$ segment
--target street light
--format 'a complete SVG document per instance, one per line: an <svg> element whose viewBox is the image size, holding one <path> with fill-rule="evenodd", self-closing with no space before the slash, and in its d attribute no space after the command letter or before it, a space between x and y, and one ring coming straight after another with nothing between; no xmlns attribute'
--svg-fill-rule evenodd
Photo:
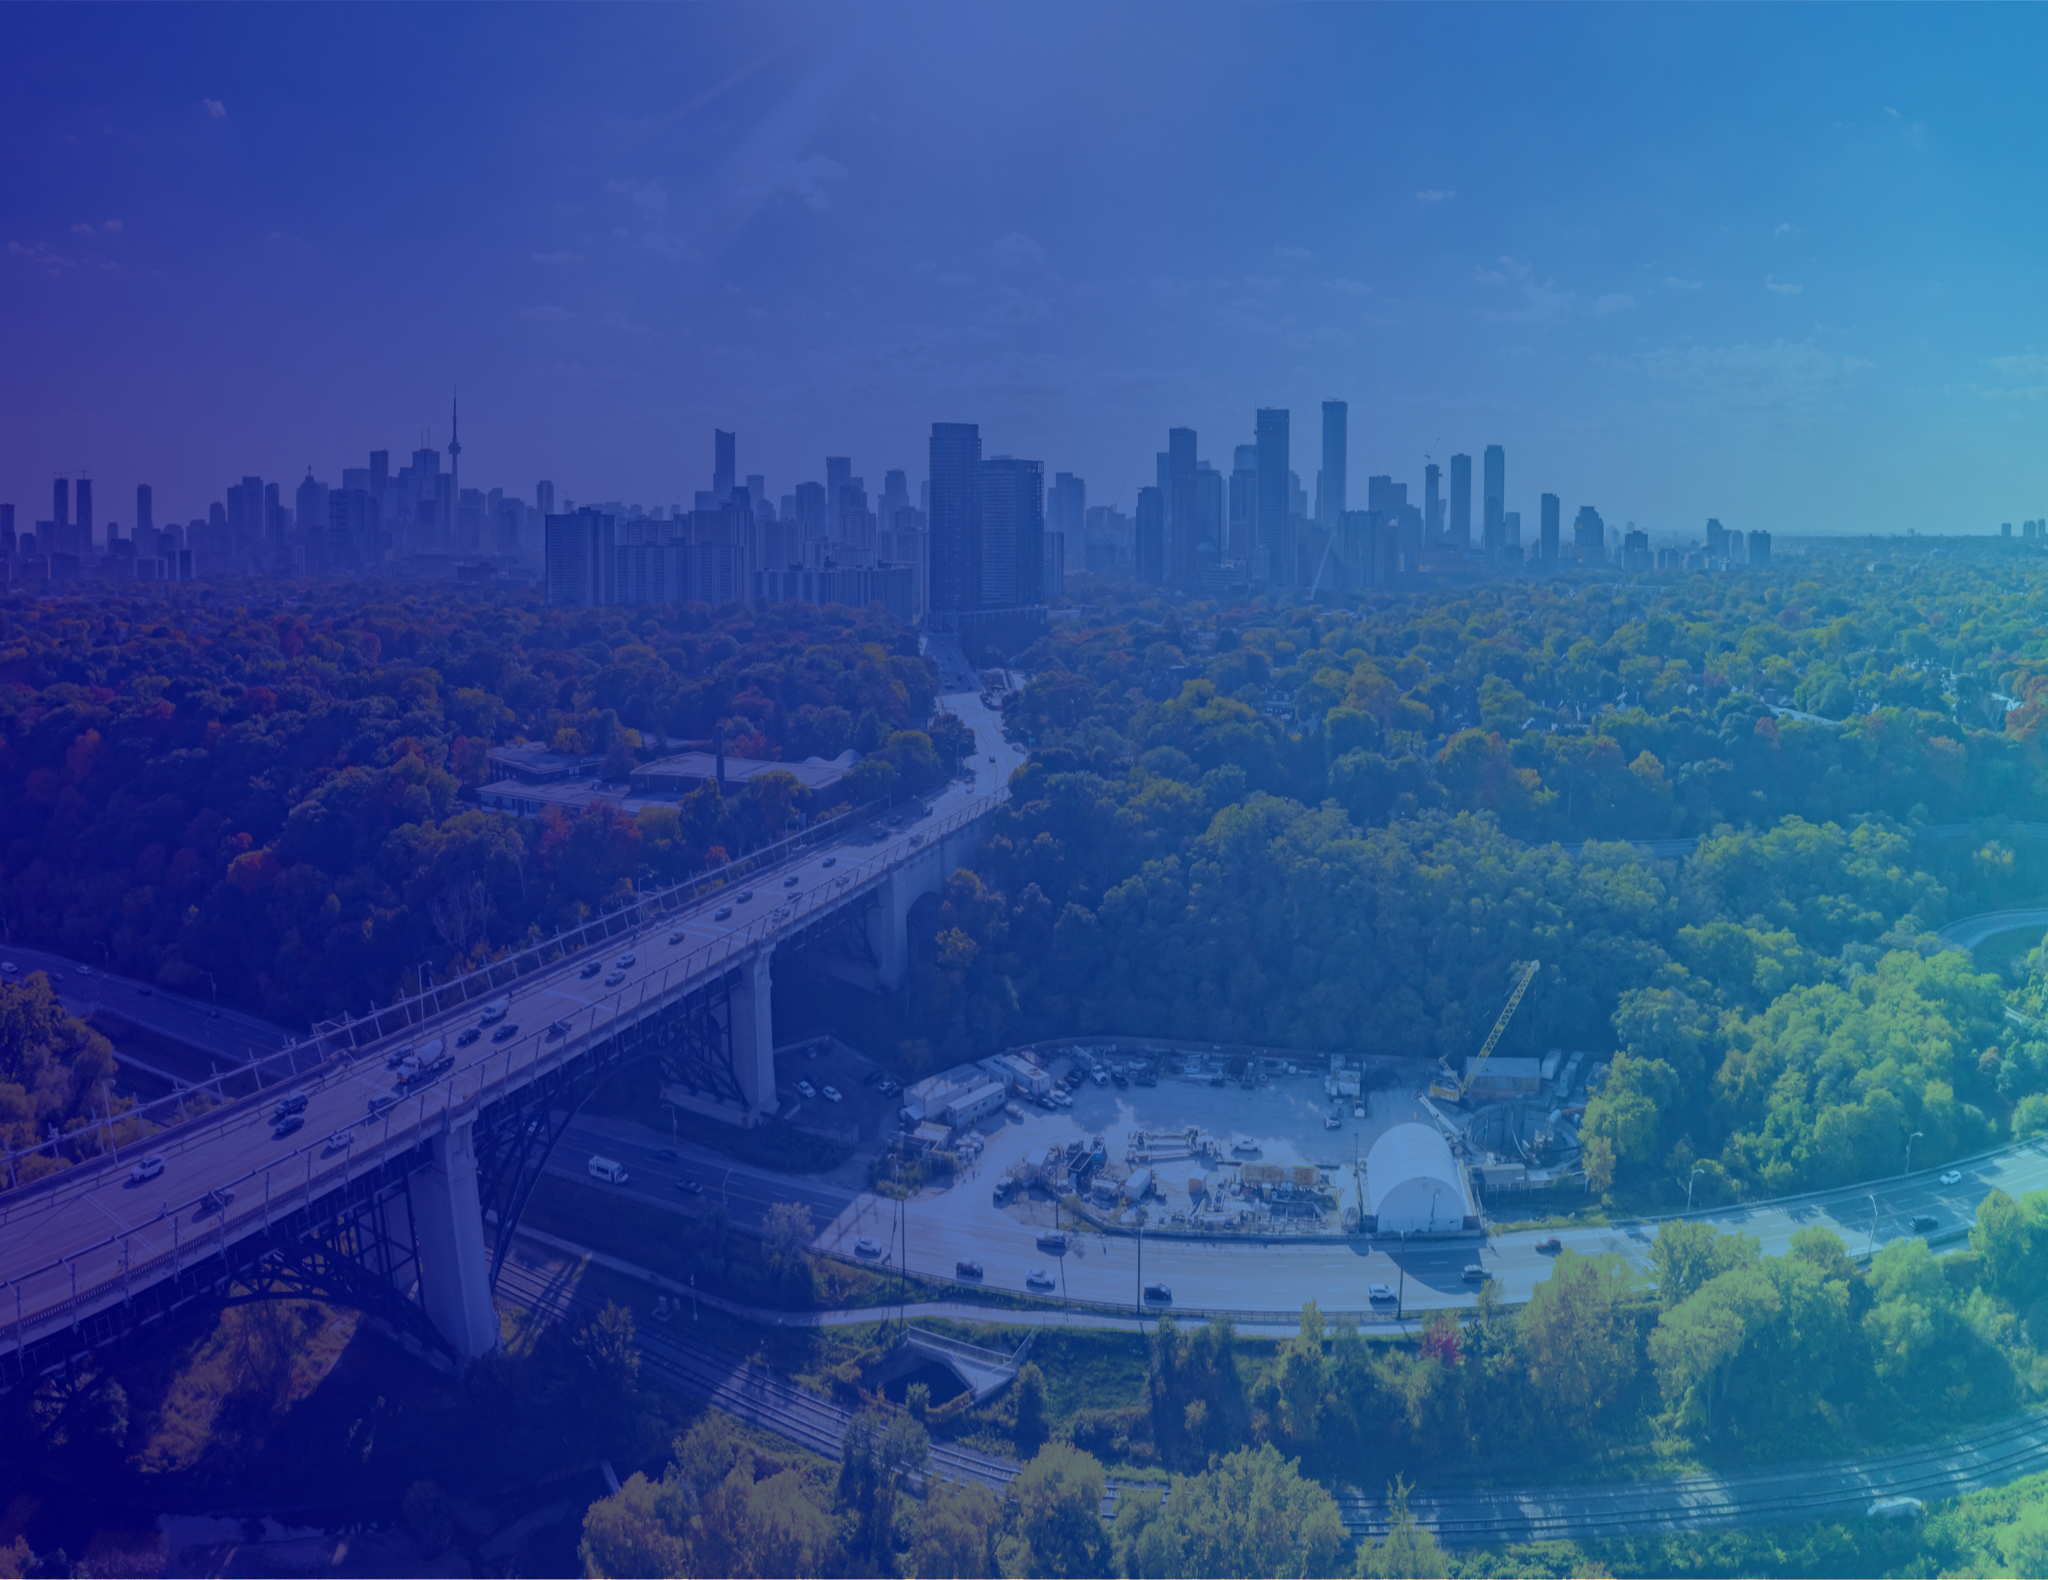
<svg viewBox="0 0 2048 1580"><path fill-rule="evenodd" d="M1913 1141L1922 1138L1923 1132L1913 1132L1909 1136L1906 1146L1906 1156L1905 1173L1910 1174L1911 1168L1910 1160Z"/></svg>
<svg viewBox="0 0 2048 1580"><path fill-rule="evenodd" d="M1687 1212L1691 1212L1694 1183L1699 1175L1704 1171L1704 1165L1696 1165L1692 1170L1688 1179L1687 1190Z"/></svg>
<svg viewBox="0 0 2048 1580"><path fill-rule="evenodd" d="M1868 1254L1874 1257L1875 1243L1875 1235L1878 1213L1878 1207L1874 1193L1869 1193L1868 1197L1871 1207L1871 1222Z"/></svg>

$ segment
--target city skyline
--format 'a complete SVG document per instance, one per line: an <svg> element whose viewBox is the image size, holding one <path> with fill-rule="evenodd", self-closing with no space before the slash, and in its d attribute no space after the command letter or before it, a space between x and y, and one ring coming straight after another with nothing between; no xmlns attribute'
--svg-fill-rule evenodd
<svg viewBox="0 0 2048 1580"><path fill-rule="evenodd" d="M1530 521L1548 489L1669 533L1713 515L1774 531L1995 531L2048 505L2031 456L2043 434L2039 176L2010 152L2037 143L2040 114L2022 79L2048 27L2031 13L1810 13L1473 9L1219 12L1158 38L1136 15L1053 8L965 92L933 69L993 41L992 20L889 9L566 13L125 12L118 30L62 9L13 8L0 23L27 85L0 110L12 146L0 329L28 380L8 393L0 498L34 499L55 471L91 473L111 498L148 479L176 509L229 473L295 479L333 453L442 443L448 388L465 391L467 473L510 485L535 456L566 495L687 500L708 427L753 433L757 468L787 478L816 450L914 467L929 420L975 422L1007 448L1134 494L1164 427L1207 434L1219 470L1254 410L1347 402L1354 469L1415 482L1446 449L1516 451L1505 506ZM1114 107L1081 119L1042 112L1061 99ZM433 224L402 218L418 191L433 193ZM1562 72L1534 114L1525 88ZM1368 69L1375 94L1337 92Z"/></svg>

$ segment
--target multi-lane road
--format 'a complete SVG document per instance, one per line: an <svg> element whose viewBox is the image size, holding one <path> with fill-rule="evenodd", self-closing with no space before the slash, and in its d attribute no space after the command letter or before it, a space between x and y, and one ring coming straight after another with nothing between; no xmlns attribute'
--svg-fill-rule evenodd
<svg viewBox="0 0 2048 1580"><path fill-rule="evenodd" d="M203 1002L45 950L12 946L0 947L0 975L17 984L36 972L44 972L66 1009L80 1016L106 1010L152 1032L209 1054L223 1067L232 1067L278 1052L296 1039L293 1032L242 1011Z"/></svg>
<svg viewBox="0 0 2048 1580"><path fill-rule="evenodd" d="M268 1214L273 1204L330 1188L334 1181L477 1103L697 976L718 960L768 945L782 925L798 923L923 849L929 829L974 813L1005 783L1025 754L1002 739L1000 721L970 693L946 699L974 732L978 748L973 770L897 821L860 824L839 841L811 844L772 867L650 922L637 937L619 937L511 986L503 1017L483 1025L479 1003L448 1012L267 1091L162 1132L106 1161L74 1168L45 1183L0 1197L0 1276L20 1304L0 1313L0 1329L19 1317L25 1332L69 1313L74 1288L82 1303L114 1297L126 1279L154 1277L150 1264L174 1259ZM441 1038L454 1066L422 1089L401 1088L384 1055ZM286 1094L305 1099L302 1124L280 1134L273 1104ZM131 1183L131 1165L151 1154L164 1160L160 1174ZM234 1191L225 1209L208 1193Z"/></svg>

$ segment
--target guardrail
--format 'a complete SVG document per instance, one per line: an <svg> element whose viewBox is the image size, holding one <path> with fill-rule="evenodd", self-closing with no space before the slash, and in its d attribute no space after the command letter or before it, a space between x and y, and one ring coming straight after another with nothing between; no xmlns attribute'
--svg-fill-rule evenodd
<svg viewBox="0 0 2048 1580"><path fill-rule="evenodd" d="M895 868L926 854L925 845L979 819L1009 798L1006 787L967 803L908 838L914 849L867 858L786 899L767 914L664 967L658 985L648 978L580 1012L587 1024L549 1043L545 1026L463 1064L385 1110L375 1161L387 1159L394 1141L410 1147L438 1117L444 1129L453 1110L478 1108L602 1038L619 1035L667 1008L716 970L821 912L837 907ZM55 1322L74 1322L81 1309L183 1262L182 1220L226 1189L240 1199L244 1187L262 1182L263 1197L236 1214L223 1207L207 1235L221 1247L253 1230L275 1215L347 1183L357 1156L353 1143L337 1154L320 1137L287 1154L286 1161L255 1168L180 1203L149 1224L103 1236L0 1280L15 1305L15 1348ZM118 1150L21 1191L0 1195L0 1229L12 1227L26 1212L53 1210L78 1194L102 1188L124 1161ZM259 1108L268 1095L258 1091L183 1127L149 1137L149 1149L189 1153ZM137 1264L130 1257L130 1241L168 1221L174 1246ZM80 1261L120 1249L121 1271L81 1287L77 1278ZM29 1311L27 1289L54 1276L64 1287ZM287 1166L296 1177L301 1157L306 1170L279 1193L274 1182ZM413 1122L394 1136L392 1121L411 1105ZM317 1158L338 1158L338 1166L320 1169Z"/></svg>

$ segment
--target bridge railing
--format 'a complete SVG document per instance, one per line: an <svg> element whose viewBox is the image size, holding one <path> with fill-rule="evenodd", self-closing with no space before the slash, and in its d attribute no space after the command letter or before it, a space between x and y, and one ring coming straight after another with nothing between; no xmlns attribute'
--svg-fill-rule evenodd
<svg viewBox="0 0 2048 1580"><path fill-rule="evenodd" d="M385 1110L375 1151L359 1153L353 1141L337 1152L315 1137L284 1156L166 1208L156 1220L63 1249L51 1247L36 1266L0 1268L0 1301L12 1300L15 1348L55 1321L75 1321L80 1311L140 1283L145 1286L201 1251L185 1242L184 1223L223 1189L235 1194L199 1239L222 1246L266 1225L272 1216L344 1183L367 1156L381 1162L395 1144L409 1148L438 1120L444 1129L455 1110L470 1111L670 1006L717 971L852 898L895 869L927 855L931 844L979 819L1009 798L1006 788L964 804L909 835L910 847L848 863L847 869L786 898L770 912L666 965L657 980L651 975L569 1017L570 1029L550 1042L546 1025L469 1060ZM14 1229L36 1214L52 1213L82 1191L102 1189L125 1160L118 1152L53 1177L45 1187L0 1195L0 1232ZM149 1137L148 1148L183 1155L212 1143L230 1126L263 1124L259 1092L178 1129ZM93 1265L92 1275L81 1284L80 1265L95 1260L111 1264L118 1255L118 1267ZM144 1259L135 1262L132 1248L138 1237L145 1245ZM160 1238L168 1227L170 1246L156 1246L150 1235ZM9 1315L0 1303L0 1333Z"/></svg>

